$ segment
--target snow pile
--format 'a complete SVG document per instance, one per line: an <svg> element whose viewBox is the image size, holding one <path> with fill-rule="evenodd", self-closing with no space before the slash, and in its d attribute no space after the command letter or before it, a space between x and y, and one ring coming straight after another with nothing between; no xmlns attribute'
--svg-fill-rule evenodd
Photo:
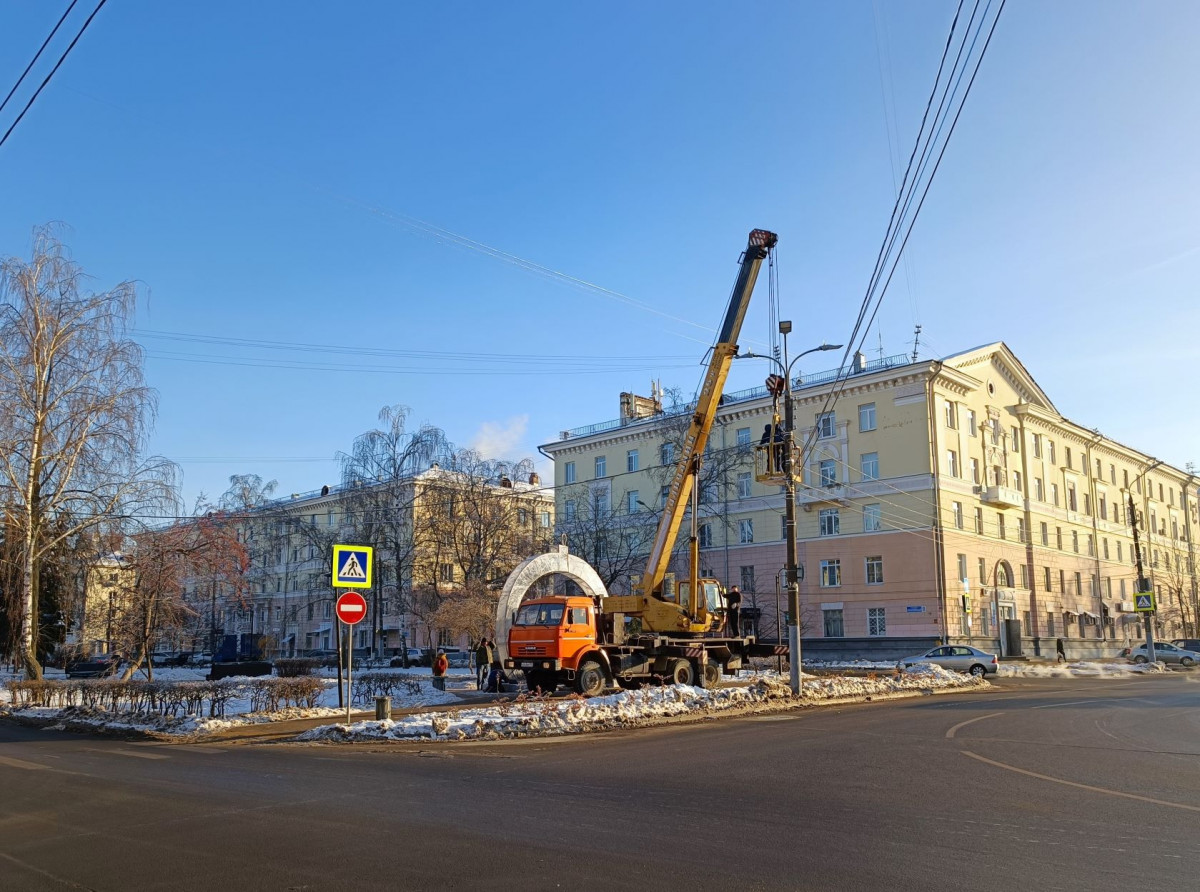
<svg viewBox="0 0 1200 892"><path fill-rule="evenodd" d="M301 741L415 740L486 740L558 735L643 726L682 716L701 717L731 710L766 711L831 700L862 700L880 696L924 693L934 689L983 687L987 682L934 667L919 667L899 675L849 678L804 678L804 700L794 698L787 684L777 677L761 676L748 686L731 686L708 690L687 686L650 687L591 698L524 698L494 706L409 715L401 719L321 726L298 736Z"/></svg>
<svg viewBox="0 0 1200 892"><path fill-rule="evenodd" d="M1144 664L1079 661L1070 663L1052 664L1024 663L1000 663L998 675L1007 677L1048 678L1077 677L1118 677L1136 675L1147 673L1160 673L1169 671L1164 663Z"/></svg>

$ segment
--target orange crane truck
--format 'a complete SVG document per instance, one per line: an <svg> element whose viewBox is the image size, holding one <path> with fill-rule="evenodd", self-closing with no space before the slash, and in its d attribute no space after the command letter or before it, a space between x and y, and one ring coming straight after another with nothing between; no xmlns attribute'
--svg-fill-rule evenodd
<svg viewBox="0 0 1200 892"><path fill-rule="evenodd" d="M778 236L765 230L752 230L740 261L740 269L673 474L644 573L634 581L631 595L552 596L522 600L524 592L510 593L511 581L520 576L522 589L530 586L520 567L510 578L509 602L519 604L510 616L498 616L508 628L506 669L523 672L530 690L552 691L563 683L590 697L615 684L632 689L648 681L713 686L723 674L734 674L750 656L774 656L787 651L785 645L764 645L734 629L728 637L714 637L712 632L724 622L725 590L719 580L698 577L699 559L697 483L703 455L733 358L738 352L737 339L760 268L776 244ZM666 569L689 504L691 523L688 579L674 584Z"/></svg>

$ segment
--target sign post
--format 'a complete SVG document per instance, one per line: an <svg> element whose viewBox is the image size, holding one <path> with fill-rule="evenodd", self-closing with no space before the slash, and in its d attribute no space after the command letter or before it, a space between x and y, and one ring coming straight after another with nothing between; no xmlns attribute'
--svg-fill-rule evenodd
<svg viewBox="0 0 1200 892"><path fill-rule="evenodd" d="M333 547L332 583L334 588L370 588L373 568L373 550L370 546L338 544ZM335 610L338 620L350 629L367 616L367 603L362 594L354 591L345 591L336 601ZM347 725L351 722L353 637L350 633L347 654L347 680L346 719Z"/></svg>

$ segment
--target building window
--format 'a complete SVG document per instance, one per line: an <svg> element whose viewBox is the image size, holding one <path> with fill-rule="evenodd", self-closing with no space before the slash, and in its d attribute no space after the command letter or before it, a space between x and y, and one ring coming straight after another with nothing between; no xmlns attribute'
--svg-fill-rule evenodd
<svg viewBox="0 0 1200 892"><path fill-rule="evenodd" d="M832 487L836 485L836 473L835 462L831 459L824 459L819 464L820 485L823 487Z"/></svg>
<svg viewBox="0 0 1200 892"><path fill-rule="evenodd" d="M564 504L564 518L568 523L575 519L576 505L575 500L567 500Z"/></svg>
<svg viewBox="0 0 1200 892"><path fill-rule="evenodd" d="M997 534L1000 539L1006 539L1005 517L1002 512L997 512Z"/></svg>
<svg viewBox="0 0 1200 892"><path fill-rule="evenodd" d="M639 468L639 453L637 449L632 449L627 451L627 472L636 472Z"/></svg>
<svg viewBox="0 0 1200 892"><path fill-rule="evenodd" d="M1032 435L1032 449L1034 457L1040 459L1042 455L1041 440L1041 435L1036 433Z"/></svg>
<svg viewBox="0 0 1200 892"><path fill-rule="evenodd" d="M1086 538L1087 550L1087 554L1090 556L1094 556L1095 552L1094 545L1094 539L1091 534L1087 534Z"/></svg>
<svg viewBox="0 0 1200 892"><path fill-rule="evenodd" d="M698 543L701 548L705 548L712 547L712 529L710 523L701 523L698 528Z"/></svg>
<svg viewBox="0 0 1200 892"><path fill-rule="evenodd" d="M821 509L819 513L819 528L821 536L837 535L840 531L839 509Z"/></svg>
<svg viewBox="0 0 1200 892"><path fill-rule="evenodd" d="M958 478L959 476L958 453L954 450L947 450L947 472L949 476Z"/></svg>
<svg viewBox="0 0 1200 892"><path fill-rule="evenodd" d="M824 632L824 636L828 638L833 637L844 637L843 610L840 608L822 609Z"/></svg>
<svg viewBox="0 0 1200 892"><path fill-rule="evenodd" d="M751 432L749 427L744 427L736 429L736 444L740 447L749 446L751 443Z"/></svg>
<svg viewBox="0 0 1200 892"><path fill-rule="evenodd" d="M594 460L594 477L598 479L606 477L606 456L596 456Z"/></svg>
<svg viewBox="0 0 1200 892"><path fill-rule="evenodd" d="M539 515L539 524L541 528L546 529L550 527L550 512L541 512Z"/></svg>
<svg viewBox="0 0 1200 892"><path fill-rule="evenodd" d="M1047 439L1047 454L1049 463L1052 465L1056 463L1055 456L1055 446L1054 441Z"/></svg>
<svg viewBox="0 0 1200 892"><path fill-rule="evenodd" d="M967 409L967 423L969 435L972 437L977 437L977 420L975 410Z"/></svg>
<svg viewBox="0 0 1200 892"><path fill-rule="evenodd" d="M865 559L865 578L866 584L872 585L877 584L882 584L884 580L883 575L883 561L882 556L867 556Z"/></svg>
<svg viewBox="0 0 1200 892"><path fill-rule="evenodd" d="M780 518L781 523L780 530L781 528L780 539L786 542L788 538L787 529L787 516L781 513Z"/></svg>
<svg viewBox="0 0 1200 892"><path fill-rule="evenodd" d="M660 447L660 463L666 467L674 463L674 445L671 443L663 443Z"/></svg>
<svg viewBox="0 0 1200 892"><path fill-rule="evenodd" d="M1123 544L1121 540L1117 540L1116 544L1117 548L1116 547L1117 559L1119 562L1123 560Z"/></svg>
<svg viewBox="0 0 1200 892"><path fill-rule="evenodd" d="M1051 502L1055 507L1059 507L1059 489L1057 483L1052 482L1050 485L1051 497Z"/></svg>
<svg viewBox="0 0 1200 892"><path fill-rule="evenodd" d="M737 489L738 497L743 499L751 497L751 474L748 472L740 472L737 477Z"/></svg>
<svg viewBox="0 0 1200 892"><path fill-rule="evenodd" d="M967 563L967 555L963 553L959 553L957 557L958 577L965 589L969 585Z"/></svg>
<svg viewBox="0 0 1200 892"><path fill-rule="evenodd" d="M442 582L453 582L454 578L454 569L452 564L448 563L443 563L440 565L439 576L439 580Z"/></svg>
<svg viewBox="0 0 1200 892"><path fill-rule="evenodd" d="M1077 572L1074 575L1074 591L1076 595L1082 595L1082 577L1081 573Z"/></svg>
<svg viewBox="0 0 1200 892"><path fill-rule="evenodd" d="M1011 429L1012 451L1015 453L1020 453L1020 441L1018 428L1014 425Z"/></svg>
<svg viewBox="0 0 1200 892"><path fill-rule="evenodd" d="M1065 457L1065 467L1069 469L1072 467L1072 452L1070 447L1064 447Z"/></svg>
<svg viewBox="0 0 1200 892"><path fill-rule="evenodd" d="M1034 498L1039 501L1044 501L1044 493L1043 482L1041 478L1035 476L1034 481Z"/></svg>
<svg viewBox="0 0 1200 892"><path fill-rule="evenodd" d="M1050 567L1047 566L1043 568L1044 574L1043 585L1044 583L1044 590L1048 592L1052 590L1052 572Z"/></svg>
<svg viewBox="0 0 1200 892"><path fill-rule="evenodd" d="M610 492L606 489L596 489L593 494L594 498L594 513L596 517L606 517L610 512Z"/></svg>
<svg viewBox="0 0 1200 892"><path fill-rule="evenodd" d="M334 512L332 509L327 511L327 526L332 527L334 524Z"/></svg>
<svg viewBox="0 0 1200 892"><path fill-rule="evenodd" d="M818 438L831 438L835 436L836 432L836 422L835 413L830 412L820 414L817 419Z"/></svg>
<svg viewBox="0 0 1200 892"><path fill-rule="evenodd" d="M947 428L953 429L957 429L958 423L957 405L954 401L947 400L945 403L945 424Z"/></svg>
<svg viewBox="0 0 1200 892"><path fill-rule="evenodd" d="M739 567L740 575L740 587L743 592L755 592L755 567L752 565L744 565Z"/></svg>
<svg viewBox="0 0 1200 892"><path fill-rule="evenodd" d="M1023 492L1023 478L1021 472L1017 471L1013 471L1013 487L1019 491Z"/></svg>
<svg viewBox="0 0 1200 892"><path fill-rule="evenodd" d="M1116 485L1116 472L1115 465L1111 464L1109 465L1110 477L1110 482L1114 485Z"/></svg>
<svg viewBox="0 0 1200 892"><path fill-rule="evenodd" d="M979 578L979 582L985 585L988 581L987 576L987 571L986 558L980 557L977 562L977 566Z"/></svg>
<svg viewBox="0 0 1200 892"><path fill-rule="evenodd" d="M1023 562L1020 566L1020 580L1022 588L1028 589L1030 588L1029 575L1029 566Z"/></svg>
<svg viewBox="0 0 1200 892"><path fill-rule="evenodd" d="M952 510L954 525L956 529L964 529L964 520L962 503L956 501L952 503Z"/></svg>
<svg viewBox="0 0 1200 892"><path fill-rule="evenodd" d="M840 560L835 559L831 560L822 560L820 563L820 587L836 587L840 586Z"/></svg>
<svg viewBox="0 0 1200 892"><path fill-rule="evenodd" d="M568 484L575 483L576 481L576 466L574 461L566 463L564 467L564 482Z"/></svg>
<svg viewBox="0 0 1200 892"><path fill-rule="evenodd" d="M874 402L865 404L859 406L859 428L860 432L876 431L876 406Z"/></svg>
<svg viewBox="0 0 1200 892"><path fill-rule="evenodd" d="M885 608L879 607L877 608L868 608L868 635L875 637L886 635L886 629Z"/></svg>
<svg viewBox="0 0 1200 892"><path fill-rule="evenodd" d="M527 524L528 520L528 512L523 508L518 509L517 515L518 525L523 526Z"/></svg>
<svg viewBox="0 0 1200 892"><path fill-rule="evenodd" d="M867 504L863 506L863 532L873 532L881 530L881 504Z"/></svg>
<svg viewBox="0 0 1200 892"><path fill-rule="evenodd" d="M748 518L738 520L739 530L739 542L743 544L748 544L753 543L754 539L753 526L753 519Z"/></svg>
<svg viewBox="0 0 1200 892"><path fill-rule="evenodd" d="M1045 522L1041 522L1040 527L1041 545L1048 546L1048 524Z"/></svg>
<svg viewBox="0 0 1200 892"><path fill-rule="evenodd" d="M1063 550L1063 545L1062 528L1056 525L1056 547L1059 551Z"/></svg>
<svg viewBox="0 0 1200 892"><path fill-rule="evenodd" d="M638 513L640 509L639 494L639 490L631 490L627 492L627 513L632 514Z"/></svg>
<svg viewBox="0 0 1200 892"><path fill-rule="evenodd" d="M314 606L312 603L308 603L306 611L306 617L307 621L312 621L314 618Z"/></svg>
<svg viewBox="0 0 1200 892"><path fill-rule="evenodd" d="M1024 543L1027 541L1026 536L1026 527L1024 518L1017 518L1017 542Z"/></svg>
<svg viewBox="0 0 1200 892"><path fill-rule="evenodd" d="M983 521L983 514L982 509L977 507L975 510L975 533L982 536L984 532Z"/></svg>
<svg viewBox="0 0 1200 892"><path fill-rule="evenodd" d="M879 478L879 465L877 452L866 453L861 455L860 462L861 476L862 480L875 480Z"/></svg>
<svg viewBox="0 0 1200 892"><path fill-rule="evenodd" d="M1072 548L1074 553L1079 553L1079 542L1078 531L1072 530L1071 534L1072 540Z"/></svg>
<svg viewBox="0 0 1200 892"><path fill-rule="evenodd" d="M661 487L660 492L659 507L664 508L666 507L670 491L670 487L666 485Z"/></svg>

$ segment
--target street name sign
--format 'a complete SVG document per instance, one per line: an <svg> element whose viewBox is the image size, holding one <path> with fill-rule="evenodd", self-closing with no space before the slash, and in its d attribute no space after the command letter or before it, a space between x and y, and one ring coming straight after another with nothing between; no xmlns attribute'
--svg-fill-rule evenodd
<svg viewBox="0 0 1200 892"><path fill-rule="evenodd" d="M1156 608L1155 592L1139 592L1134 594L1135 602L1135 610L1138 612L1154 612Z"/></svg>
<svg viewBox="0 0 1200 892"><path fill-rule="evenodd" d="M363 596L356 592L346 592L338 598L335 607L335 611L339 620L348 625L356 624L365 618L367 610L367 603Z"/></svg>
<svg viewBox="0 0 1200 892"><path fill-rule="evenodd" d="M373 550L370 546L337 544L333 548L333 588L370 588L372 583Z"/></svg>

